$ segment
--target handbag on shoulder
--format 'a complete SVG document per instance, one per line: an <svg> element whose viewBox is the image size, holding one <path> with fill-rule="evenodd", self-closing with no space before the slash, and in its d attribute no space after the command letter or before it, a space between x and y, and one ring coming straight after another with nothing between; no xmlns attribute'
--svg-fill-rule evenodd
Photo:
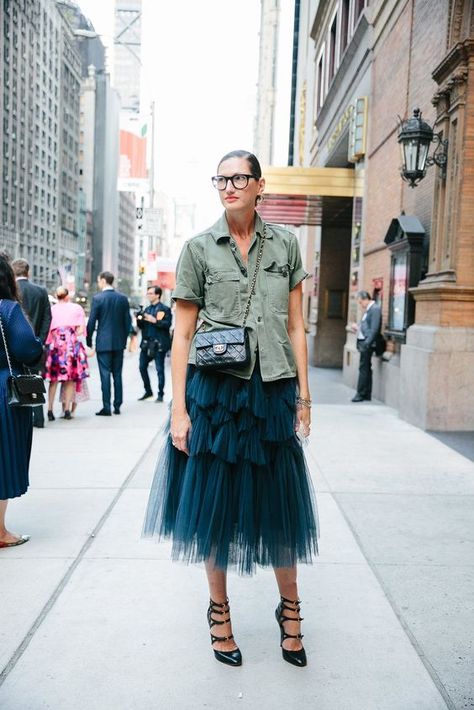
<svg viewBox="0 0 474 710"><path fill-rule="evenodd" d="M248 331L246 323L250 309L251 299L255 288L258 271L261 263L266 235L266 225L264 225L256 265L244 314L242 326L202 332L197 332L195 337L196 357L196 368L203 369L224 369L229 368L236 369L247 366L250 361L250 348Z"/></svg>
<svg viewBox="0 0 474 710"><path fill-rule="evenodd" d="M29 372L26 374L15 375L12 370L10 358L1 316L0 314L0 328L10 374L7 381L7 403L12 407L31 407L40 405L45 403L45 395L46 390L43 378L39 375ZM0 299L0 307L2 302Z"/></svg>

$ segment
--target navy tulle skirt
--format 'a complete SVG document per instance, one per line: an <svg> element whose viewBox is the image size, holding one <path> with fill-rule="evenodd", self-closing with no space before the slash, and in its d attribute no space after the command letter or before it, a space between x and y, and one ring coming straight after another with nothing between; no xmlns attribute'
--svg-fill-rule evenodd
<svg viewBox="0 0 474 710"><path fill-rule="evenodd" d="M235 567L241 574L252 574L257 566L289 567L299 561L309 563L317 552L318 525L316 503L302 448L294 432L296 389L295 378L263 383L257 366L250 380L210 371L204 372L189 365L186 390L187 407L192 423L189 445L190 457L176 449L168 436L159 458L146 513L143 535L172 539L172 558L191 562L200 562L211 559L220 568Z"/></svg>

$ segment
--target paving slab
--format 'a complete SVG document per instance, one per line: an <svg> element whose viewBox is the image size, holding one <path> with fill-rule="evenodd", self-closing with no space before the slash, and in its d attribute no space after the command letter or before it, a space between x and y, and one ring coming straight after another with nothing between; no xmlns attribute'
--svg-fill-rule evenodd
<svg viewBox="0 0 474 710"><path fill-rule="evenodd" d="M0 566L6 556L4 552L8 552L8 559L36 559L68 557L73 559L77 556L104 513L115 498L116 490L112 488L100 489L58 489L42 490L32 488L27 495L11 502L8 511L8 524L11 529L31 536L29 543L2 552L0 559Z"/></svg>
<svg viewBox="0 0 474 710"><path fill-rule="evenodd" d="M301 585L306 597L305 610L306 647L311 663L305 670L290 668L281 658L273 609L278 599L272 573L260 573L250 580L232 575L229 580L235 628L245 658L242 669L223 668L213 660L205 620L207 596L202 569L164 561L166 560L83 560L21 659L0 690L0 704L3 710L48 708L89 709L202 708L244 707L251 708L317 707L326 710L345 707L384 710L445 710L445 705L367 566L326 564L301 570Z"/></svg>
<svg viewBox="0 0 474 710"><path fill-rule="evenodd" d="M71 559L66 558L52 559L31 559L18 557L2 559L0 566L0 597L1 601L0 612L0 668L3 669L27 635L35 620L51 596L51 591L60 583L71 563Z"/></svg>
<svg viewBox="0 0 474 710"><path fill-rule="evenodd" d="M473 639L474 599L474 566L436 565L377 565L377 573L391 597L396 603L400 614L422 653L428 658L453 701L456 708L474 708L474 662Z"/></svg>
<svg viewBox="0 0 474 710"><path fill-rule="evenodd" d="M409 564L420 565L431 563L438 565L474 565L474 547L473 522L474 496L426 495L408 495L362 494L339 493L334 496L356 532L367 557L374 563ZM372 534L377 529L377 535Z"/></svg>

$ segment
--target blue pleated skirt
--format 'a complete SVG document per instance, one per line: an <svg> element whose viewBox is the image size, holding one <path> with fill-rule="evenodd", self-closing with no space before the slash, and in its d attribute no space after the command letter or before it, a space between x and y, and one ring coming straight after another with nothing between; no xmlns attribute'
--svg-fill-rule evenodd
<svg viewBox="0 0 474 710"><path fill-rule="evenodd" d="M32 410L24 407L12 408L7 404L7 380L10 374L8 369L0 368L0 500L10 499L21 496L27 491L29 484L29 466L33 435Z"/></svg>
<svg viewBox="0 0 474 710"><path fill-rule="evenodd" d="M189 365L186 389L187 408L192 422L188 456L173 447L169 433L159 457L146 512L143 534L164 539L172 538L172 559L194 562L212 560L218 568L232 567L242 574L252 574L258 566L289 567L298 562L310 563L317 552L318 527L316 502L303 451L294 431L296 392L295 378L263 382L257 365L250 380L212 371L201 371Z"/></svg>

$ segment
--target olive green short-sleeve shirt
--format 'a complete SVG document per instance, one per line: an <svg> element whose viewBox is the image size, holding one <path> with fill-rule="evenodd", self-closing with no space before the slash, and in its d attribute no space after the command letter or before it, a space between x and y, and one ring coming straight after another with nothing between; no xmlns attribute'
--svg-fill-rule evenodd
<svg viewBox="0 0 474 710"><path fill-rule="evenodd" d="M256 214L255 231L248 255L248 266L243 262L237 245L230 234L225 214L214 226L188 240L183 247L177 266L176 285L172 295L174 300L181 299L194 303L199 307L200 331L242 325L250 284L255 270L259 239L263 233L263 220ZM265 246L247 322L251 352L251 361L245 369L225 369L227 373L246 379L250 378L254 368L258 352L261 373L263 381L271 381L296 375L296 364L287 328L288 318L289 292L309 274L303 269L299 247L295 234L277 225L267 224ZM189 363L195 363L195 348L193 339L189 359Z"/></svg>

